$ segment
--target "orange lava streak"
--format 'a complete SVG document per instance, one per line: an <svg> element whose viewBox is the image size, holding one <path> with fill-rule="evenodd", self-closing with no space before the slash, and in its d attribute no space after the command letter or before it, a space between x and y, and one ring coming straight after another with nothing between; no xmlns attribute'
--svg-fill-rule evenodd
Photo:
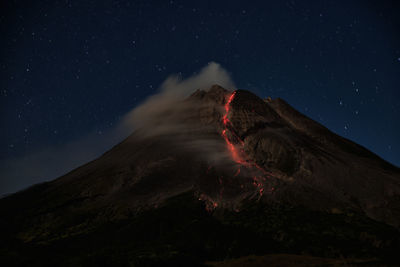
<svg viewBox="0 0 400 267"><path fill-rule="evenodd" d="M230 109L230 105L234 98L236 93L236 91L232 93L229 97L227 101L224 106L225 110L225 113L223 117L223 122L224 126L227 126L228 122L229 124L230 122L228 118L228 116Z"/></svg>
<svg viewBox="0 0 400 267"><path fill-rule="evenodd" d="M240 165L234 176L239 175L241 166L251 169L255 168L262 172L266 176L271 175L257 164L258 163L247 161L246 159L247 157L245 153L243 148L244 144L243 140L232 131L228 131L240 145L242 147L238 150L237 146L230 140L227 134L228 128L232 125L228 117L231 108L231 104L236 94L235 90L228 98L224 106L225 112L223 116L222 120L224 127L221 134L225 141L227 145L227 147L230 152L231 156L234 161ZM264 194L264 183L266 179L263 177L253 176L253 185L256 187L260 197Z"/></svg>
<svg viewBox="0 0 400 267"><path fill-rule="evenodd" d="M241 157L239 152L235 146L229 139L227 135L227 128L231 123L228 117L231 107L230 105L234 98L236 94L235 90L228 98L224 106L225 110L225 114L223 116L222 120L225 128L222 132L221 134L225 141L233 159L236 163L240 164L244 164L245 162ZM242 140L236 136L235 136L238 140L238 141L242 143Z"/></svg>
<svg viewBox="0 0 400 267"><path fill-rule="evenodd" d="M239 155L237 150L236 149L234 145L229 139L226 133L226 129L225 128L222 132L222 135L226 143L229 150L234 161L239 164L243 164L244 162Z"/></svg>
<svg viewBox="0 0 400 267"><path fill-rule="evenodd" d="M241 168L244 167L251 171L253 173L260 173L260 170L264 175L268 175L266 171L254 162L247 160L248 156L246 154L244 150L244 142L233 130L232 124L228 117L231 109L231 104L236 94L236 90L228 97L224 106L225 112L223 115L222 120L224 128L221 133L229 151L234 162L240 165L234 175L234 176L238 176L241 172ZM218 177L218 182L220 186L219 194L219 198L220 204L214 199L206 194L202 194L199 196L199 200L204 202L206 206L205 207L208 212L212 212L214 210L222 203L223 199L224 190L223 183L223 177ZM259 195L259 199L261 198L265 190L264 187L265 178L261 176L252 176L252 184L256 189ZM210 171L212 167L209 166L206 173ZM244 185L243 184L239 186L243 189ZM236 213L240 210L235 209ZM232 138L234 142L231 141Z"/></svg>

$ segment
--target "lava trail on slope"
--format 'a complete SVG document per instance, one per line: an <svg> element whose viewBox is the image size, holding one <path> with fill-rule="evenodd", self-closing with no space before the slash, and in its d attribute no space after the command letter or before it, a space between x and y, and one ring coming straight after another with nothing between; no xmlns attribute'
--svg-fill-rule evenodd
<svg viewBox="0 0 400 267"><path fill-rule="evenodd" d="M228 95L224 108L225 112L222 118L223 128L221 134L226 144L232 158L234 162L238 163L238 167L234 175L235 176L240 175L241 169L245 169L246 173L250 173L252 178L252 183L256 188L258 192L260 199L265 191L265 185L270 174L252 160L249 157L245 152L244 147L244 141L236 134L233 126L229 118L231 111L231 104L234 100L237 92L235 91Z"/></svg>

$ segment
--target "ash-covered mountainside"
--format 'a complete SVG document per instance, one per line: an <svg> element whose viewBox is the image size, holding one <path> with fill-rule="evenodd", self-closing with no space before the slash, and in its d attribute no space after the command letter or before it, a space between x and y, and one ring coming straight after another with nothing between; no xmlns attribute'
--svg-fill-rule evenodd
<svg viewBox="0 0 400 267"><path fill-rule="evenodd" d="M97 159L53 181L37 185L0 200L1 229L4 233L0 251L7 263L22 264L30 261L35 264L43 264L42 258L49 250L56 257L72 257L78 265L96 264L94 260L104 248L111 258L140 264L143 257L152 263L183 259L187 262L197 262L273 252L305 253L333 257L345 254L360 256L357 252L340 251L341 242L377 251L374 257L382 257L398 246L398 228L400 224L400 171L368 150L331 132L326 128L295 110L282 99L262 99L246 90L228 91L217 85L207 90L198 90L189 97L151 116L145 124L125 140ZM322 247L340 246L330 254L310 248L298 241L317 237L307 232L312 228L330 229L332 224L352 236L344 238L337 232L328 236L335 245L323 243L325 239L319 239ZM195 227L191 230L203 233L202 237L187 236L191 241L171 234L182 225L190 228L189 217ZM231 247L234 241L242 245L248 238L267 235L253 244L261 247L245 250ZM198 252L182 252L181 244L200 239L191 249ZM149 259L148 250L155 253L165 252L172 253L161 259ZM229 232L249 231L248 235L226 238ZM161 214L176 206L172 212L178 222ZM222 231L221 236L215 235L216 243L210 242L209 232ZM122 252L115 252L109 242L115 242ZM298 230L300 224L307 225L307 230ZM207 245L216 249L213 253L206 249ZM311 227L307 221L316 215ZM132 239L120 245L131 234ZM91 247L95 247L97 252L89 253ZM150 241L141 235L149 234ZM86 244L77 251L78 244ZM249 221L241 228L244 220ZM26 255L20 258L14 255Z"/></svg>

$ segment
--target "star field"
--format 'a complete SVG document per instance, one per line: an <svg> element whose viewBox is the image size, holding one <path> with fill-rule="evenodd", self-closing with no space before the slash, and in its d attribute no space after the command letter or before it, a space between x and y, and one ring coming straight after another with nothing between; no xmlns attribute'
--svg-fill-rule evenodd
<svg viewBox="0 0 400 267"><path fill-rule="evenodd" d="M117 124L123 115L156 91L165 78L175 73L188 77L211 61L217 62L230 72L237 86L252 91L261 97L281 97L301 112L338 134L358 143L395 165L400 166L400 127L398 122L400 113L400 33L399 5L394 1L294 1L199 1L66 1L5 1L1 5L0 103L1 111L0 165L4 168L8 159L20 158L88 136L102 136ZM28 185L29 181L15 182L14 190ZM3 177L2 186L8 186L8 179Z"/></svg>

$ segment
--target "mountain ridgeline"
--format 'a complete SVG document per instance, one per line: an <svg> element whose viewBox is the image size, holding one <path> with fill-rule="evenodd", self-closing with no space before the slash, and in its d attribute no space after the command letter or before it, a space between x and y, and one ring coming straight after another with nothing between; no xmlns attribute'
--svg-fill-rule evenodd
<svg viewBox="0 0 400 267"><path fill-rule="evenodd" d="M269 261L270 265L289 264L291 257L303 257L304 263L365 265L396 264L400 238L400 170L363 147L333 133L323 126L300 113L282 99L262 99L247 90L228 91L217 84L206 90L197 90L192 95L150 118L148 123L99 158L55 180L30 187L0 200L1 227L0 258L1 266L12 265L119 266L201 266L205 264L217 266L242 266L279 258L279 263ZM252 261L242 262L248 255L256 255Z"/></svg>

